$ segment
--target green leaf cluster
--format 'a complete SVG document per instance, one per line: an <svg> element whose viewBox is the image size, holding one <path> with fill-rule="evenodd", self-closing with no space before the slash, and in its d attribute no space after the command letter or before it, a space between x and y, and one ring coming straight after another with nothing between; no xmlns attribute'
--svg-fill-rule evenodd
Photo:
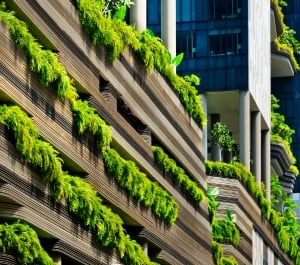
<svg viewBox="0 0 300 265"><path fill-rule="evenodd" d="M217 200L217 197L219 193L219 191L218 187L215 187L211 189L208 185L207 187L207 195L208 205L209 217L210 223L212 223L216 216L216 213L218 208L220 204Z"/></svg>
<svg viewBox="0 0 300 265"><path fill-rule="evenodd" d="M24 51L28 58L33 60L42 66L45 64L49 70L45 71L45 74L53 75L53 71L57 77L48 81L56 83L57 87L58 96L62 98L70 101L74 119L80 134L88 132L96 137L98 146L109 145L112 140L111 132L110 128L102 118L97 114L95 109L89 106L87 101L79 100L76 88L72 85L73 81L69 77L63 65L58 60L57 56L53 52L43 49L41 45L35 40L28 30L26 24L15 17L13 12L8 12L0 11L0 17L9 28L12 33L13 38L17 38L17 42ZM178 207L174 202L172 198L164 195L165 191L160 188L155 191L162 196L164 200L154 201L151 203L152 207L159 217L168 219L168 223L173 223L177 217ZM49 54L53 54L51 61L48 57L42 59L34 56L37 54L43 54L46 50L48 55ZM32 46L37 47L35 51L37 53L27 53L27 48ZM145 196L138 198L148 205L147 200L152 200L148 194L144 200ZM130 194L135 196L142 191L133 191L133 188ZM128 38L130 32L120 31L126 35L122 38ZM50 167L55 166L55 159L53 163L48 163ZM36 141L42 145L47 145L49 143ZM121 21L114 21L116 23L124 26ZM34 68L33 70L40 74L39 70ZM100 1L93 3L96 4L101 5ZM137 190L140 186L138 185L134 188ZM5 9L4 3L1 10ZM20 45L19 43L23 43L25 45ZM14 34L14 32L18 32L18 34ZM45 161L46 163L51 157ZM150 192L149 188L146 192ZM126 29L130 29L127 26Z"/></svg>
<svg viewBox="0 0 300 265"><path fill-rule="evenodd" d="M151 207L153 211L157 216L166 220L170 224L174 223L178 215L178 211L179 207L178 205L171 195L155 182L151 181L147 178L146 174L140 171L134 162L125 160L119 155L117 151L111 148L107 147L103 147L102 153L104 161L105 166L108 172L113 175L116 180L120 186L128 191L130 195L147 207Z"/></svg>
<svg viewBox="0 0 300 265"><path fill-rule="evenodd" d="M87 131L96 137L98 146L107 145L112 141L111 129L101 117L97 113L95 108L89 106L87 101L78 100L73 103L72 110L76 124L80 134L82 134Z"/></svg>
<svg viewBox="0 0 300 265"><path fill-rule="evenodd" d="M295 53L299 53L300 49L299 41L293 36L297 33L292 29L291 29L285 24L284 19L284 15L282 9L282 7L286 7L287 6L287 2L282 0L273 0L275 11L278 15L280 24L283 29L283 31L282 35L277 37L273 42L277 50L287 52L290 56L290 58L295 70L298 71L300 70L300 67L295 57Z"/></svg>
<svg viewBox="0 0 300 265"><path fill-rule="evenodd" d="M276 135L271 135L270 139L271 141L271 143L279 143L283 145L287 152L289 157L291 160L292 164L295 164L296 162L296 158L295 158L291 149L291 148L290 144L281 137L282 136Z"/></svg>
<svg viewBox="0 0 300 265"><path fill-rule="evenodd" d="M212 228L212 252L214 260L217 265L224 265L228 264L237 265L238 263L234 256L229 256L225 257L223 250L222 243L225 244L229 243L236 247L239 243L240 233L235 223L233 222L234 220L233 216L227 208L227 219L221 218L216 218L216 214L217 210L220 204L217 200L217 197L219 193L219 189L217 187L211 188L207 186L208 209L209 213L209 217Z"/></svg>
<svg viewBox="0 0 300 265"><path fill-rule="evenodd" d="M226 163L222 162L212 161L205 161L206 171L208 175L216 175L221 177L238 179L246 188L250 193L257 201L261 207L262 211L266 216L270 216L270 209L271 207L269 202L265 198L264 193L254 177L249 170L246 169L241 163L235 162L231 164Z"/></svg>
<svg viewBox="0 0 300 265"><path fill-rule="evenodd" d="M294 135L295 131L289 127L290 126L285 123L285 116L277 112L280 107L279 103L279 99L278 99L273 95L271 95L271 124L272 122L271 131L271 143L277 142L283 144L291 160L292 164L296 164L296 158L295 158L291 149L291 145L293 140L292 137ZM290 168L296 175L296 176L300 173L296 165L294 165Z"/></svg>
<svg viewBox="0 0 300 265"><path fill-rule="evenodd" d="M274 230L276 231L276 236L279 244L282 249L292 257L297 260L297 255L300 250L297 243L300 238L299 225L297 220L297 216L295 210L298 207L295 201L284 193L280 184L278 176L271 176L271 190L272 208L273 214L271 218L270 217L270 222L273 223ZM280 211L275 207L278 205L278 201L282 203L283 209L284 210Z"/></svg>
<svg viewBox="0 0 300 265"><path fill-rule="evenodd" d="M195 201L195 202L199 203L205 199L205 195L201 188L199 187L198 183L194 181L185 173L184 169L183 169L176 164L176 161L168 156L161 147L157 146L152 146L152 149L157 163L163 166L164 171L173 175L176 179L183 189L185 189L188 193Z"/></svg>
<svg viewBox="0 0 300 265"><path fill-rule="evenodd" d="M271 98L271 124L272 122L271 130L271 134L279 136L283 139L289 144L293 143L292 142L292 137L295 133L295 131L289 127L290 126L285 123L285 119L284 115L281 114L277 111L280 107L279 103L279 99L277 99L272 93Z"/></svg>
<svg viewBox="0 0 300 265"><path fill-rule="evenodd" d="M39 75L39 80L42 85L48 86L52 84L56 85L58 97L63 100L67 100L70 102L72 111L80 133L88 131L97 137L98 144L101 145L109 144L111 141L111 134L110 127L95 113L95 109L89 106L87 101L78 100L79 96L71 78L69 76L63 65L59 62L57 54L50 50L44 49L32 35L29 31L27 25L22 21L15 17L14 12L5 12L5 4L1 4L0 13L0 18L6 25L9 29L12 37L17 45L23 50L27 58L31 70Z"/></svg>
<svg viewBox="0 0 300 265"><path fill-rule="evenodd" d="M148 264L152 265L157 264L150 261L149 257L144 254L141 246L127 235L123 226L123 221L117 214L113 213L109 207L105 206L93 187L82 179L78 177L70 175L62 170L62 159L58 156L58 152L47 142L40 139L39 133L33 122L24 111L17 106L0 105L0 122L13 131L17 148L25 162L39 169L43 180L51 185L51 191L54 197L59 201L65 199L70 211L80 218L84 225L94 230L97 237L101 244L105 246L115 247L119 252L122 259L128 264ZM4 236L0 243L5 246L10 244L10 238Z"/></svg>
<svg viewBox="0 0 300 265"><path fill-rule="evenodd" d="M43 49L42 45L38 43L29 31L27 25L22 21L15 17L14 12L5 12L5 3L2 3L0 10L0 19L9 29L11 35L14 40L15 44L19 46L24 52L27 58L30 69L34 72L38 74L41 84L47 86L55 82L59 91L57 91L61 99L67 99L73 102L78 96L76 89L72 84L71 80L63 66L58 59L58 55L50 50Z"/></svg>
<svg viewBox="0 0 300 265"><path fill-rule="evenodd" d="M214 260L216 265L238 265L238 263L234 256L229 256L225 257L224 254L223 248L221 244L213 240L212 243L212 252Z"/></svg>
<svg viewBox="0 0 300 265"><path fill-rule="evenodd" d="M95 45L100 44L106 47L109 59L114 60L128 47L130 47L137 53L144 63L146 68L151 72L155 68L161 73L167 77L172 85L175 91L179 94L179 98L189 114L199 125L204 126L206 123L206 116L201 104L200 96L196 88L189 82L180 77L174 73L172 62L170 63L168 52L161 39L154 36L147 30L139 32L132 26L127 24L119 19L112 19L108 16L103 15L101 11L103 7L103 2L99 1L77 0L76 4L79 14L80 20L84 28L86 29ZM180 55L174 64L180 59L181 55Z"/></svg>
<svg viewBox="0 0 300 265"><path fill-rule="evenodd" d="M217 218L219 219L215 219L212 223L212 234L213 240L218 242L221 243L229 243L234 246L236 247L239 243L240 233L235 224L231 221L227 219L221 218Z"/></svg>
<svg viewBox="0 0 300 265"><path fill-rule="evenodd" d="M19 222L16 222L11 224L0 224L0 249L5 253L8 251L12 251L16 253L18 257L18 262L25 265L29 264L52 265L56 264L50 257L47 252L43 249L41 245L37 234L28 224L24 224Z"/></svg>
<svg viewBox="0 0 300 265"><path fill-rule="evenodd" d="M213 126L213 128L210 135L211 135L210 139L212 144L214 144L218 145L225 150L231 151L235 142L231 135L230 131L226 124L220 122L216 122Z"/></svg>
<svg viewBox="0 0 300 265"><path fill-rule="evenodd" d="M16 148L21 154L24 162L32 165L37 168L42 172L43 180L46 181L51 181L58 176L62 174L62 159L58 157L58 152L48 143L44 141L39 138L39 133L37 129L34 125L32 120L19 106L14 106L0 105L0 123L4 124L8 128L12 131L16 142Z"/></svg>
<svg viewBox="0 0 300 265"><path fill-rule="evenodd" d="M299 255L300 249L297 244L299 237L299 226L297 222L296 214L294 210L296 205L292 199L287 197L283 197L284 212L281 214L275 209L275 205L273 203L277 202L276 197L283 196L283 194L279 187L278 178L272 176L271 189L273 189L271 199L272 203L265 198L264 193L258 183L256 183L255 178L242 164L238 163L229 164L220 162L210 161L206 161L205 164L207 174L221 176L227 178L234 178L239 180L246 187L249 192L256 200L261 209L262 216L272 225L280 247L283 251L291 256L295 261L297 265L300 265L300 259Z"/></svg>

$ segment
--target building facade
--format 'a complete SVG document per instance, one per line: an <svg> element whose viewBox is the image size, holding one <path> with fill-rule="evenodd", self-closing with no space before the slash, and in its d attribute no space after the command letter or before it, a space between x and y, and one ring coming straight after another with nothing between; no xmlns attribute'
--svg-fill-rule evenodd
<svg viewBox="0 0 300 265"><path fill-rule="evenodd" d="M270 217L262 206L268 207L267 199L270 195L257 192L259 199L249 192L249 185L233 177L225 178L209 169L205 160L211 156L207 148L208 130L204 128L198 97L189 82L174 73L174 67L164 61L166 50L160 59L147 49L152 43L161 44L147 32L138 33L117 19L108 5L99 6L100 1L73 1L13 0L1 5L0 12L0 207L0 264L111 264L150 264L195 265L226 264L295 264L295 253L282 248ZM178 52L185 51L186 60L176 71L183 74L194 72L201 76L202 82L200 90L208 121L208 128L218 121L227 123L239 147L242 171L254 187L262 179L269 193L270 157L269 131L270 127L270 42L271 38L270 5L269 1L176 1L153 1L137 0L131 10L130 19L140 31L150 27L161 35L172 57L176 56L176 39ZM225 228L216 233L216 225L225 223ZM236 237L225 233L228 226ZM156 62L151 70L151 58ZM190 101L186 104L186 90ZM255 161L250 167L250 159Z"/></svg>

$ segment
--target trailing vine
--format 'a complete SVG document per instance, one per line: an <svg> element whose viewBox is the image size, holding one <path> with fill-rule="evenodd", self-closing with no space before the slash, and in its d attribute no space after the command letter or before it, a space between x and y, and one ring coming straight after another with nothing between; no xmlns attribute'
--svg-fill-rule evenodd
<svg viewBox="0 0 300 265"><path fill-rule="evenodd" d="M290 226L291 222L294 223L295 214L293 210L292 202L288 200L286 206L288 210L287 214L280 214L272 203L265 198L264 193L259 185L255 180L255 177L240 163L236 163L231 164L220 162L206 161L205 164L207 174L213 176L219 176L221 177L238 179L246 187L248 191L257 202L261 209L262 216L271 224L275 233L278 243L282 250L293 258L296 265L300 265L300 249L297 243L299 238L299 234L294 225ZM274 179L272 178L273 195L278 194L278 189L275 188ZM275 201L273 196L271 198L274 203ZM275 193L276 189L277 193Z"/></svg>
<svg viewBox="0 0 300 265"><path fill-rule="evenodd" d="M37 234L28 224L17 222L10 224L0 224L0 248L5 254L7 251L11 251L17 254L17 259L19 263L25 265L29 264L52 265L56 264L50 257L47 252L43 249L41 245Z"/></svg>
<svg viewBox="0 0 300 265"><path fill-rule="evenodd" d="M135 241L131 239L124 229L122 219L116 214L112 212L110 208L104 205L96 190L88 183L78 177L70 175L62 170L62 165L63 161L59 156L58 152L54 149L52 145L40 139L39 133L33 122L23 110L17 106L0 105L0 122L13 132L16 143L16 148L21 154L25 162L39 169L41 173L41 177L44 182L50 184L52 194L57 201L66 200L69 211L73 213L80 218L85 226L91 228L99 241L105 246L115 247L119 251L121 259L127 264L157 264L150 261L149 257L145 255L141 246Z"/></svg>
<svg viewBox="0 0 300 265"><path fill-rule="evenodd" d="M109 16L105 16L101 11L104 7L105 3L102 1L76 0L76 6L78 10L81 23L90 35L92 42L96 45L100 44L106 47L109 59L114 60L123 52L125 51L126 47L131 47L139 56L143 61L147 69L151 72L154 68L167 77L175 90L178 94L181 101L190 116L202 127L206 124L206 116L202 106L200 96L197 90L193 85L193 83L179 76L174 73L173 66L169 59L168 51L159 38L154 36L147 30L139 33L133 26L127 24L119 19L115 20Z"/></svg>
<svg viewBox="0 0 300 265"><path fill-rule="evenodd" d="M134 162L125 160L113 149L108 147L104 147L102 152L105 166L109 173L113 175L120 186L128 190L129 194L140 202L147 207L151 207L156 215L166 220L170 224L174 223L178 215L178 210L179 206L170 195L155 182L150 181L143 172L139 171L137 167Z"/></svg>
<svg viewBox="0 0 300 265"><path fill-rule="evenodd" d="M293 165L294 166L291 166L290 170L296 174L296 177L299 173L298 169L296 165L296 158L295 158L291 149L291 145L293 140L292 137L294 135L295 131L286 124L284 115L278 113L278 109L280 108L279 101L274 95L271 95L271 120L272 124L271 129L271 142L273 143L275 142L283 144L290 158Z"/></svg>
<svg viewBox="0 0 300 265"><path fill-rule="evenodd" d="M237 259L233 256L224 256L222 244L231 244L235 247L239 244L240 233L233 219L232 215L228 209L227 212L227 219L223 218L216 218L217 208L219 207L220 203L216 201L219 191L217 187L211 189L208 185L207 190L207 194L209 215L210 221L212 228L212 252L214 260L217 265L238 265Z"/></svg>
<svg viewBox="0 0 300 265"><path fill-rule="evenodd" d="M300 71L300 67L296 59L295 54L300 52L300 45L299 41L293 36L297 33L292 29L287 26L284 21L284 15L282 9L282 7L286 7L287 6L287 2L282 0L273 0L274 5L277 15L278 13L279 19L279 24L280 22L282 29L283 27L283 33L274 40L274 44L277 50L287 52L290 56L292 64L296 71Z"/></svg>
<svg viewBox="0 0 300 265"><path fill-rule="evenodd" d="M39 75L39 79L42 84L47 86L51 84L56 85L58 95L60 99L69 101L75 122L80 134L88 132L95 136L98 147L107 146L112 142L111 128L106 123L98 114L95 108L88 105L88 102L80 99L75 86L73 85L73 81L69 76L63 65L59 62L57 54L49 50L45 50L34 38L29 31L25 23L14 16L14 12L4 12L6 4L2 3L0 7L0 18L8 27L15 42L24 52L27 58L31 70ZM140 193L128 192L132 195L139 201L154 200L149 198L151 191L142 189L144 187L154 187L156 192L155 200L151 204L153 210L156 215L171 224L176 220L178 213L178 205L170 195L155 183L149 182L151 181L144 176L138 180L143 181L137 185L141 188ZM115 149L114 154L118 157L119 163L123 163L124 159L123 160ZM139 196L143 196L147 193L148 199ZM107 157L108 151L102 154ZM127 165L134 163L127 161ZM104 161L108 162L108 158ZM101 151L106 150L101 148ZM52 160L50 164L51 167Z"/></svg>
<svg viewBox="0 0 300 265"><path fill-rule="evenodd" d="M158 164L162 165L165 172L170 173L175 177L177 181L189 194L195 201L197 203L199 203L205 199L205 195L201 188L199 187L198 183L192 180L191 179L185 172L181 167L177 166L176 161L168 156L161 147L157 146L152 146L152 151L153 149L155 159Z"/></svg>

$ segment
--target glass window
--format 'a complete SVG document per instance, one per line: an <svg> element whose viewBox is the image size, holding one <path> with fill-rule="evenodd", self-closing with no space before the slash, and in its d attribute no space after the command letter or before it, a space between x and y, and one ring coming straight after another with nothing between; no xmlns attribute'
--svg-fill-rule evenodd
<svg viewBox="0 0 300 265"><path fill-rule="evenodd" d="M180 0L176 0L176 16L177 22L190 21L191 21L195 20L196 10L196 1L198 0L183 0L185 1Z"/></svg>
<svg viewBox="0 0 300 265"><path fill-rule="evenodd" d="M196 33L192 31L185 31L181 32L177 32L176 34L177 38L176 49L177 49L176 53L178 54L182 52L184 53L184 58L193 58L195 54L196 50Z"/></svg>
<svg viewBox="0 0 300 265"><path fill-rule="evenodd" d="M224 19L229 18L235 18L241 15L241 7L240 0L209 0L210 10L210 18L214 20Z"/></svg>
<svg viewBox="0 0 300 265"><path fill-rule="evenodd" d="M241 45L241 33L239 32L220 32L218 35L218 32L212 32L214 33L209 35L209 55L211 56L224 55L229 55L238 54L240 53Z"/></svg>

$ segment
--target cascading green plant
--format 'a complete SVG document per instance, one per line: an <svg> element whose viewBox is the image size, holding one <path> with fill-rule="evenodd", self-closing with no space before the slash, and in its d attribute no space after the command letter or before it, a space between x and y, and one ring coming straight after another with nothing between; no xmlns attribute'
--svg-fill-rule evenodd
<svg viewBox="0 0 300 265"><path fill-rule="evenodd" d="M146 176L146 174L140 171L137 167L134 162L123 159L114 149L108 147L104 147L102 152L105 166L108 172L114 176L119 185L127 190L131 196L135 198L145 206L147 207L151 207L156 215L166 220L170 224L174 223L178 215L178 209L179 207L175 200L163 189L155 182L150 181Z"/></svg>
<svg viewBox="0 0 300 265"><path fill-rule="evenodd" d="M163 44L160 38L155 37L147 30L139 33L133 26L128 25L124 22L120 20L114 20L108 16L104 16L101 11L105 5L104 1L76 0L76 6L78 10L81 23L90 35L92 40L95 45L100 44L104 45L107 49L108 57L112 60L116 59L128 46L132 48L144 62L146 68L151 72L154 68L167 77L175 90L177 92L182 103L189 114L201 127L205 126L206 122L206 115L201 104L200 96L196 88L192 83L179 76L174 73L173 66L170 62L167 49Z"/></svg>
<svg viewBox="0 0 300 265"><path fill-rule="evenodd" d="M47 182L54 180L58 176L62 174L62 159L58 156L58 152L48 143L44 141L39 138L39 134L37 129L34 125L32 121L28 116L22 109L17 106L0 105L0 122L13 132L16 143L16 147L22 156L24 162L32 165L37 168L42 172L42 176L43 180Z"/></svg>
<svg viewBox="0 0 300 265"><path fill-rule="evenodd" d="M177 181L189 194L195 201L195 202L199 203L205 199L205 195L204 193L197 183L190 178L181 167L177 166L175 160L170 158L164 151L161 147L157 146L152 146L152 151L153 149L155 159L158 164L162 165L165 172L170 173L175 177Z"/></svg>
<svg viewBox="0 0 300 265"><path fill-rule="evenodd" d="M294 36L296 32L292 29L287 26L284 21L284 15L282 9L282 7L286 7L287 6L287 2L282 0L273 0L274 6L279 18L279 24L280 22L282 29L283 27L283 31L282 35L278 36L273 42L277 50L282 51L289 53L291 60L292 64L297 72L298 71L300 70L300 67L295 56L295 53L299 53L300 49L300 45L299 42Z"/></svg>
<svg viewBox="0 0 300 265"><path fill-rule="evenodd" d="M215 219L212 223L212 234L213 240L218 242L221 243L229 243L236 247L239 243L240 233L235 224L231 221L227 219L221 218L217 218L219 219Z"/></svg>
<svg viewBox="0 0 300 265"><path fill-rule="evenodd" d="M265 198L264 193L261 188L255 180L255 178L242 164L238 163L229 164L215 161L206 161L205 164L207 174L212 176L216 175L221 177L238 179L243 184L244 184L248 191L256 200L261 209L262 216L268 221L269 221L273 228L280 247L284 252L288 254L293 258L297 265L300 265L300 259L299 254L300 249L297 243L300 236L298 229L299 227L294 209L294 205L291 198L285 198L285 209L284 214L280 214L272 203ZM273 187L272 202L276 203L278 201L273 197L282 196L282 192L278 190L279 184L277 183L278 179L272 177L271 188Z"/></svg>
<svg viewBox="0 0 300 265"><path fill-rule="evenodd" d="M65 199L69 210L77 216L78 216L85 226L92 229L95 233L96 237L102 245L107 246L114 247L119 251L121 259L128 264L144 264L155 265L143 251L141 246L135 241L131 239L124 229L122 220L117 214L113 213L109 207L103 205L102 201L98 194L90 184L78 177L70 175L62 170L62 165L63 161L59 156L58 152L54 149L52 145L44 141L40 138L38 130L29 116L18 106L14 106L0 105L0 123L4 124L8 129L12 131L15 139L17 149L26 163L31 165L40 170L42 179L45 183L49 183L54 198L58 201ZM5 237L3 244L8 244Z"/></svg>
<svg viewBox="0 0 300 265"><path fill-rule="evenodd" d="M89 103L80 99L72 80L69 76L63 65L59 62L56 54L49 50L44 50L42 46L35 40L28 30L26 24L15 17L13 12L4 12L5 6L3 3L0 9L0 18L8 26L16 44L20 46L24 50L29 62L31 70L39 74L41 83L45 85L55 84L57 88L57 93L60 98L64 100L69 100L76 125L80 134L88 132L95 136L99 147L109 145L112 140L111 130L104 120L97 114L95 109L87 104ZM144 177L140 179L140 183L134 188L140 191L134 193L131 188L130 196L131 195L138 199L136 200L143 201L147 207L148 202L140 196L141 192L148 193L147 200L152 202L152 208L158 216L166 220L170 224L174 222L178 214L178 205L170 195L166 196L166 192L161 188L157 188L157 184L153 184ZM157 201L150 198L149 193L153 192L154 187L155 189ZM144 186L149 187L154 186L146 191L140 188ZM118 155L121 161L123 159ZM47 77L48 74L51 78ZM43 143L45 146L47 143ZM164 198L163 200L159 198Z"/></svg>
<svg viewBox="0 0 300 265"><path fill-rule="evenodd" d="M33 264L48 265L54 265L56 264L50 257L47 252L43 249L41 245L36 231L31 228L28 224L17 222L10 224L6 223L4 224L0 224L0 248L5 254L7 251L11 251L17 254L17 259L20 264L27 265Z"/></svg>
<svg viewBox="0 0 300 265"><path fill-rule="evenodd" d="M42 85L48 86L53 83L57 89L57 94L60 99L69 101L71 105L71 109L79 129L79 133L86 131L93 133L96 137L99 145L105 145L110 143L112 139L110 127L95 113L95 109L89 106L87 101L80 100L76 88L73 84L74 81L70 78L64 66L59 62L57 54L50 50L44 49L30 33L26 24L22 21L15 17L14 12L9 12L5 11L5 3L1 3L0 8L0 20L4 22L9 29L11 35L14 40L15 44L19 46L24 52L27 58L30 69L39 76L39 80Z"/></svg>
<svg viewBox="0 0 300 265"><path fill-rule="evenodd" d="M239 243L240 233L235 224L233 216L227 208L227 219L221 218L216 218L217 209L220 204L217 200L217 198L219 191L217 187L211 188L207 185L207 193L208 205L209 217L210 223L212 227L212 252L214 260L217 265L239 265L235 257L231 256L225 257L223 249L222 244L227 243L231 244L236 247Z"/></svg>
<svg viewBox="0 0 300 265"><path fill-rule="evenodd" d="M273 95L271 95L271 120L272 124L271 129L271 143L275 143L274 142L283 144L291 160L292 164L296 164L296 158L295 158L291 149L291 145L293 140L292 137L294 135L295 131L287 124L286 124L284 115L280 114L278 111L279 107L280 109L279 99L278 99ZM298 173L299 174L298 168L294 165L293 165L292 169L294 173Z"/></svg>

